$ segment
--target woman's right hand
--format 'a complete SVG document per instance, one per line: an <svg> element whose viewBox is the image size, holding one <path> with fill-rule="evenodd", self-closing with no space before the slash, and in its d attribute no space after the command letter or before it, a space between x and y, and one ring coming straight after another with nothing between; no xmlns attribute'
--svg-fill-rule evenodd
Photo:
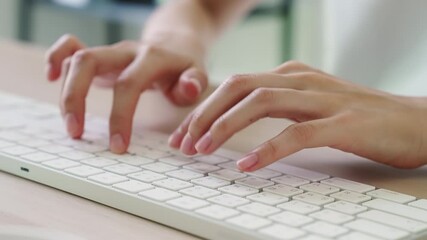
<svg viewBox="0 0 427 240"><path fill-rule="evenodd" d="M113 87L114 97L110 120L110 150L116 153L122 153L126 151L129 144L132 128L132 121L140 94L146 90L152 88L160 90L171 102L179 106L194 104L203 91L207 88L208 82L203 62L204 56L203 45L186 37L175 46L169 39L154 39L140 42L132 41L124 41L112 45L92 47L87 47L76 37L69 35L64 35L55 42L48 51L46 56L47 66L46 74L49 81L55 81L62 76L63 80L60 103L61 110L69 135L74 138L81 138L84 128L85 100L92 82L96 81L97 85Z"/></svg>

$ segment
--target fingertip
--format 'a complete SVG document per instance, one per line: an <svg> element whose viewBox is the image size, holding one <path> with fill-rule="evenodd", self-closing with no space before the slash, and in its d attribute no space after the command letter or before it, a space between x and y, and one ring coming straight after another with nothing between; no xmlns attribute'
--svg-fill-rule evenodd
<svg viewBox="0 0 427 240"><path fill-rule="evenodd" d="M201 93L202 91L202 87L199 80L198 80L194 78L189 78L185 80L183 80L183 90L185 95L190 99L197 99Z"/></svg>
<svg viewBox="0 0 427 240"><path fill-rule="evenodd" d="M127 148L127 146L125 143L123 136L120 134L113 134L110 138L110 151L114 153L119 154L126 152Z"/></svg>
<svg viewBox="0 0 427 240"><path fill-rule="evenodd" d="M236 164L239 169L239 170L249 172L256 170L255 168L259 161L259 158L257 154L256 153L252 153L248 155L237 161Z"/></svg>
<svg viewBox="0 0 427 240"><path fill-rule="evenodd" d="M194 148L194 144L192 136L188 133L184 136L184 137L180 147L180 149L184 154L189 155L193 155L197 153L196 149Z"/></svg>
<svg viewBox="0 0 427 240"><path fill-rule="evenodd" d="M49 81L54 81L58 79L60 75L60 71L59 71L56 69L55 68L52 64L48 64L46 67L46 74Z"/></svg>
<svg viewBox="0 0 427 240"><path fill-rule="evenodd" d="M177 149L179 149L184 136L182 132L179 127L176 131L171 134L168 140L168 143L170 147Z"/></svg>
<svg viewBox="0 0 427 240"><path fill-rule="evenodd" d="M69 136L76 139L76 138L80 138L82 134L82 130L81 129L78 121L75 115L75 114L70 113L66 113L64 117L65 122L68 134L69 134Z"/></svg>

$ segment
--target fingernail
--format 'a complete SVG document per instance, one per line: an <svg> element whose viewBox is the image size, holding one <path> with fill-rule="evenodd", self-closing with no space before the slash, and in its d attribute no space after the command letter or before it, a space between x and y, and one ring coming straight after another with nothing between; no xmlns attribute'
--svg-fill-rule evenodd
<svg viewBox="0 0 427 240"><path fill-rule="evenodd" d="M199 80L198 82L198 80L194 78L190 78L189 77L188 82L192 83L195 87L197 91L197 95L199 95L200 94L202 90L202 86L201 85Z"/></svg>
<svg viewBox="0 0 427 240"><path fill-rule="evenodd" d="M197 151L202 153L206 152L209 147L210 146L212 142L212 138L210 132L208 132L196 143L195 147Z"/></svg>
<svg viewBox="0 0 427 240"><path fill-rule="evenodd" d="M66 125L68 134L72 137L75 137L78 132L78 123L76 118L74 114L70 113L66 113L64 118Z"/></svg>
<svg viewBox="0 0 427 240"><path fill-rule="evenodd" d="M169 146L175 148L179 148L180 146L180 142L182 138L182 133L181 133L177 131L176 131L172 133L168 140L168 142Z"/></svg>
<svg viewBox="0 0 427 240"><path fill-rule="evenodd" d="M193 147L193 141L191 136L188 132L185 136L181 145L181 151L186 154L191 154Z"/></svg>
<svg viewBox="0 0 427 240"><path fill-rule="evenodd" d="M247 170L254 166L254 165L258 163L258 158L257 154L253 153L249 155L248 155L240 160L236 161L238 162L236 163L239 169L245 171L243 170Z"/></svg>
<svg viewBox="0 0 427 240"><path fill-rule="evenodd" d="M110 142L110 149L112 152L119 153L123 152L126 147L124 143L124 141L121 135L119 134L115 134L111 137Z"/></svg>

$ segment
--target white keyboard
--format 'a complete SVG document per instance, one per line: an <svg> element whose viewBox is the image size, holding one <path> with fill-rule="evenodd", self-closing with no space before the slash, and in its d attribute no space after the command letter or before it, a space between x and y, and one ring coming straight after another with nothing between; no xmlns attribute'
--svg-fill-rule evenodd
<svg viewBox="0 0 427 240"><path fill-rule="evenodd" d="M165 135L152 132L135 133L128 154L120 155L113 154L108 151L107 121L88 116L83 140L71 140L67 136L57 107L25 98L0 93L0 170L63 190L76 195L209 239L303 239L307 240L324 239L417 239L427 235L427 200L395 192L356 182L338 178L280 163L276 163L264 169L251 173L238 172L234 161L242 155L238 153L222 149L209 156L186 157L167 146Z"/></svg>

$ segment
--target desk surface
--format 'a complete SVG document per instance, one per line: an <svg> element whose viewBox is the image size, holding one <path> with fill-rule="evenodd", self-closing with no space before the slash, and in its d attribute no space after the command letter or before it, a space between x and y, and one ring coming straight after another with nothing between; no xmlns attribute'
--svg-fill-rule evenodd
<svg viewBox="0 0 427 240"><path fill-rule="evenodd" d="M2 191L0 199L0 225L11 224L46 227L71 233L89 239L199 239L193 236L138 217L92 202L70 194L1 172L0 173L0 187ZM325 148L320 148L303 151L283 160L290 164L341 177L413 195L420 198L427 198L427 166L413 170L401 170L382 165L351 155ZM43 54L45 49L10 42L0 41L0 90L31 97L56 104L58 101L60 84L47 82L44 77ZM166 132L171 130L190 109L177 110L156 93L145 93L141 99L136 118L136 129L143 127ZM262 141L280 132L288 122L281 120L262 120L233 137L226 145L228 148L243 151L248 151ZM88 98L88 112L107 118L110 109L111 91L93 88ZM155 101L157 105L149 104Z"/></svg>

